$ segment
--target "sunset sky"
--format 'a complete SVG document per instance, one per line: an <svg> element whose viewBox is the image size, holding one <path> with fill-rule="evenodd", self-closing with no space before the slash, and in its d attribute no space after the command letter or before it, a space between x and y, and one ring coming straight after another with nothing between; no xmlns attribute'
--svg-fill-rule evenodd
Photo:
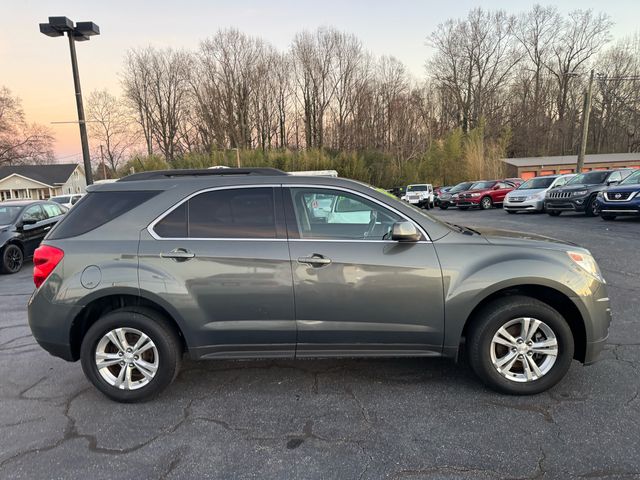
<svg viewBox="0 0 640 480"><path fill-rule="evenodd" d="M215 33L218 29L236 27L249 34L261 37L281 50L287 49L296 32L321 26L331 26L357 35L369 51L376 55L393 55L405 63L416 79L425 77L424 64L430 50L425 44L426 37L438 24L449 18L465 16L470 9L480 5L488 9L501 8L513 13L526 10L534 4L544 2L501 0L432 2L428 1L368 1L328 0L311 2L274 0L268 2L250 1L230 1L162 0L148 1L96 0L72 1L0 0L4 18L9 21L0 31L0 82L21 98L28 121L51 126L56 138L55 151L58 161L81 161L80 144L77 124L55 125L50 122L77 120L67 39L46 37L38 32L38 23L47 21L48 16L66 16L75 21L92 20L101 27L101 35L77 46L83 94L86 98L92 90L105 88L118 95L120 91L118 74L125 52L130 48L149 45L193 49L197 47L199 41ZM579 8L590 8L608 13L615 23L613 34L616 39L638 32L639 0L567 0L555 2L563 13Z"/></svg>

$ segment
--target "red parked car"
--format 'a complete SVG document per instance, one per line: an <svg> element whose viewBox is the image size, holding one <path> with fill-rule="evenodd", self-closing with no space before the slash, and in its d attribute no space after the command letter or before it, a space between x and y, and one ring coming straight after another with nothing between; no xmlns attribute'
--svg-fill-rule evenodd
<svg viewBox="0 0 640 480"><path fill-rule="evenodd" d="M521 184L524 180L517 178L509 178L509 179L485 181L479 181L473 184L469 190L459 193L456 202L457 207L461 210L466 210L472 207L478 207L485 210L497 205L502 204L506 195Z"/></svg>

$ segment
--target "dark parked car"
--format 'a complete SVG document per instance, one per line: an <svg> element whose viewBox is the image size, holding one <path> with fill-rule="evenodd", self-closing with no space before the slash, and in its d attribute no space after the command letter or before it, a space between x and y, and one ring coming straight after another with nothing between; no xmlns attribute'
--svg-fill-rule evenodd
<svg viewBox="0 0 640 480"><path fill-rule="evenodd" d="M585 213L586 216L595 216L599 214L598 205L596 198L598 193L605 190L609 185L615 185L619 183L634 171L633 169L618 169L614 170L592 171L576 175L562 187L548 191L545 198L545 208L548 214L552 216L558 216L564 211L568 211Z"/></svg>
<svg viewBox="0 0 640 480"><path fill-rule="evenodd" d="M548 389L564 376L574 358L587 364L595 361L608 335L610 311L605 281L588 250L545 237L501 231L471 229L441 222L421 210L358 182L338 178L293 176L268 168L151 172L132 175L114 183L89 187L89 192L50 233L35 254L34 280L37 287L29 302L29 325L38 343L54 355L73 361L80 359L86 376L101 392L118 401L138 401L158 393L175 379L183 353L197 359L423 356L457 358L463 345L473 371L490 387L510 394L533 394Z"/></svg>
<svg viewBox="0 0 640 480"><path fill-rule="evenodd" d="M458 193L468 190L472 186L474 182L463 182L454 186L450 190L439 195L438 205L441 209L445 210L451 206L455 206Z"/></svg>
<svg viewBox="0 0 640 480"><path fill-rule="evenodd" d="M477 207L484 210L492 208L503 203L507 194L516 188L522 183L522 179L506 179L502 180L479 181L475 183L466 191L459 193L456 202L457 207L461 210L466 210L473 207Z"/></svg>
<svg viewBox="0 0 640 480"><path fill-rule="evenodd" d="M66 211L65 207L53 202L26 200L15 200L0 202L0 273L17 273L22 268L25 258L31 257L34 251L48 232L59 220Z"/></svg>
<svg viewBox="0 0 640 480"><path fill-rule="evenodd" d="M453 186L440 186L434 188L434 206L439 206L440 202L439 197L453 188Z"/></svg>
<svg viewBox="0 0 640 480"><path fill-rule="evenodd" d="M609 187L597 194L598 209L603 220L614 220L619 216L640 216L640 170L637 170L622 181L619 185Z"/></svg>

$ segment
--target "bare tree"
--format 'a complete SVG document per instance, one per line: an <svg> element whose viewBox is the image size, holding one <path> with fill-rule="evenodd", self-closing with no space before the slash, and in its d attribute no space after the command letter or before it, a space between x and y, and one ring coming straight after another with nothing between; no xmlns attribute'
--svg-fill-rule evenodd
<svg viewBox="0 0 640 480"><path fill-rule="evenodd" d="M132 148L137 143L137 136L128 107L120 100L106 90L96 90L91 93L87 100L87 116L91 138L95 144L102 146L102 151L105 163L109 165L111 171L114 175Z"/></svg>
<svg viewBox="0 0 640 480"><path fill-rule="evenodd" d="M0 165L29 163L30 164L49 162L53 160L53 137L49 129L37 124L27 124L21 105L20 99L12 95L11 91L5 87L0 87Z"/></svg>

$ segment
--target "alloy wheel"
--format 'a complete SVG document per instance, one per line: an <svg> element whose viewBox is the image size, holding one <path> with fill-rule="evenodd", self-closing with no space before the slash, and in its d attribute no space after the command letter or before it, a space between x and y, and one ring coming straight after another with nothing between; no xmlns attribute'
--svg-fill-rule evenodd
<svg viewBox="0 0 640 480"><path fill-rule="evenodd" d="M23 261L23 256L22 252L20 248L14 245L9 245L5 251L4 258L4 263L6 270L10 273L16 273L21 269Z"/></svg>
<svg viewBox="0 0 640 480"><path fill-rule="evenodd" d="M152 340L141 331L133 328L116 328L106 333L97 344L95 352L95 364L99 374L109 385L122 390L135 390L146 386L155 376L159 366L158 349Z"/></svg>
<svg viewBox="0 0 640 480"><path fill-rule="evenodd" d="M552 329L545 323L537 319L528 317L520 317L506 322L493 336L490 347L490 354L492 363L497 372L505 378L515 382L531 382L539 379L548 373L553 367L558 356L558 340Z"/></svg>

